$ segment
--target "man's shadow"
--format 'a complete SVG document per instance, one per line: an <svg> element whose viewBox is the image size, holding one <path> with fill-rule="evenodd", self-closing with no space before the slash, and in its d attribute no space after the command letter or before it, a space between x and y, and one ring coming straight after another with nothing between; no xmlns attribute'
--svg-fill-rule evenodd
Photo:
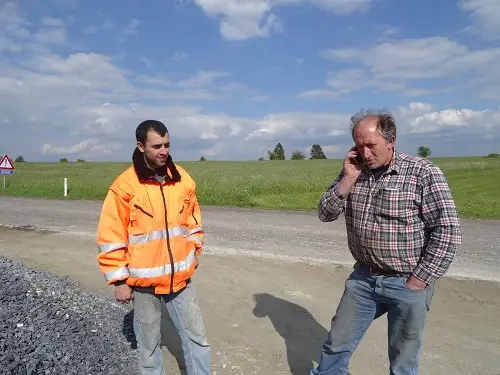
<svg viewBox="0 0 500 375"><path fill-rule="evenodd" d="M161 345L166 347L169 352L175 359L181 372L181 375L187 375L181 341L180 337L175 328L163 303L162 305ZM132 349L137 350L137 343L133 328L134 309L132 309L124 316L123 329L123 333L126 339L130 344Z"/></svg>
<svg viewBox="0 0 500 375"><path fill-rule="evenodd" d="M271 295L267 293L260 293L254 295L255 306L253 312L256 317L262 318L269 317L275 329L284 340L286 346L288 363L290 368L290 372L294 375L302 375L307 374L313 365L312 361L319 362L321 348L324 342L327 338L328 331L320 324L316 320L306 309L296 304Z"/></svg>

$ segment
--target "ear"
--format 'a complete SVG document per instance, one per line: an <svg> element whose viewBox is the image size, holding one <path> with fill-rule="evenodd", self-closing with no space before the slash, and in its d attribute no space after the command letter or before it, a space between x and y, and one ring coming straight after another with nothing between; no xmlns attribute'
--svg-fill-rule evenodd
<svg viewBox="0 0 500 375"><path fill-rule="evenodd" d="M395 139L394 135L393 137L392 135L390 142L387 144L389 145L393 147L394 147Z"/></svg>
<svg viewBox="0 0 500 375"><path fill-rule="evenodd" d="M144 153L145 149L143 144L142 143L138 141L137 144L137 148L138 148L140 152Z"/></svg>

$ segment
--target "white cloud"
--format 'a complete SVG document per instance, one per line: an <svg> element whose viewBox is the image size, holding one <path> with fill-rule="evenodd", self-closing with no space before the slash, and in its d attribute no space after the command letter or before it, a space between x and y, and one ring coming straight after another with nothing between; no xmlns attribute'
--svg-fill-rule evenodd
<svg viewBox="0 0 500 375"><path fill-rule="evenodd" d="M65 26L64 22L60 19L48 17L41 19L41 21L42 25L52 27L58 27L62 28Z"/></svg>
<svg viewBox="0 0 500 375"><path fill-rule="evenodd" d="M500 40L500 2L496 0L460 0L459 5L462 10L470 13L470 17L472 21L472 25L466 28L466 30L474 34L479 35L486 39L493 40Z"/></svg>
<svg viewBox="0 0 500 375"><path fill-rule="evenodd" d="M130 36L134 36L138 34L138 28L141 23L138 19L134 18L129 21L128 25L122 28L122 31L121 29L122 34L119 38L119 42L124 42L128 40Z"/></svg>
<svg viewBox="0 0 500 375"><path fill-rule="evenodd" d="M458 135L460 132L467 133L483 133L491 137L500 134L500 111L494 111L488 110L476 111L469 109L446 109L441 111L428 112L415 118L410 121L410 133L437 133L441 131L450 131Z"/></svg>
<svg viewBox="0 0 500 375"><path fill-rule="evenodd" d="M94 26L88 26L83 29L83 33L87 35L94 34L98 31L98 28Z"/></svg>
<svg viewBox="0 0 500 375"><path fill-rule="evenodd" d="M365 75L370 86L375 86L383 90L402 91L409 95L422 94L428 91L418 87L409 87L413 84L418 85L419 80L440 79L439 90L457 89L454 79L460 78L459 88L473 88L479 96L494 98L500 98L500 48L480 49L471 49L452 40L442 37L430 37L418 39L404 39L392 42L385 42L368 49L333 49L322 51L321 55L336 62L348 62L360 64L361 68L342 70L337 73L339 77L347 76L356 71L360 78ZM341 88L348 91L359 89L360 80L355 77L352 81L344 80Z"/></svg>
<svg viewBox="0 0 500 375"><path fill-rule="evenodd" d="M70 155L80 157L90 158L90 160L95 160L103 156L112 154L122 149L122 144L117 142L104 142L97 139L88 139L70 146L55 146L50 143L44 143L40 152L44 155L56 155L64 157Z"/></svg>
<svg viewBox="0 0 500 375"><path fill-rule="evenodd" d="M108 19L106 19L101 27L105 29L114 28L115 26L114 22Z"/></svg>
<svg viewBox="0 0 500 375"><path fill-rule="evenodd" d="M364 87L371 84L369 80L364 71L359 69L346 69L338 72L330 73L327 79L327 85L338 91L342 94L350 92L353 84L358 87Z"/></svg>
<svg viewBox="0 0 500 375"><path fill-rule="evenodd" d="M30 41L31 34L28 28L29 24L26 20L19 16L17 5L9 2L0 7L0 54L4 51L14 52L19 52L26 48L25 43Z"/></svg>
<svg viewBox="0 0 500 375"><path fill-rule="evenodd" d="M340 97L339 94L334 91L322 89L315 89L311 90L307 90L302 92L297 95L297 97L302 99L319 100L337 99Z"/></svg>
<svg viewBox="0 0 500 375"><path fill-rule="evenodd" d="M63 44L67 42L66 34L66 30L62 28L46 28L38 31L34 36L36 40L41 43L48 44Z"/></svg>
<svg viewBox="0 0 500 375"><path fill-rule="evenodd" d="M360 69L346 69L328 73L327 77L326 84L330 89L326 90L322 89L312 90L306 91L299 94L299 98L310 99L337 99L354 91L355 91L374 86L373 80L368 76L366 72Z"/></svg>
<svg viewBox="0 0 500 375"><path fill-rule="evenodd" d="M159 76L138 75L135 79L138 82L151 85L166 85L164 86L172 85L172 83L167 77L159 75Z"/></svg>
<svg viewBox="0 0 500 375"><path fill-rule="evenodd" d="M361 69L354 68L350 69L343 69L336 71L330 72L327 74L326 83L327 89L315 89L303 91L297 95L298 98L311 100L334 99L338 99L352 92L376 86L376 82L371 78L367 72Z"/></svg>
<svg viewBox="0 0 500 375"><path fill-rule="evenodd" d="M12 123L8 116L7 116L0 112L0 125L6 126L6 127L12 124Z"/></svg>
<svg viewBox="0 0 500 375"><path fill-rule="evenodd" d="M200 150L200 154L206 156L215 156L219 154L224 151L225 147L226 146L222 143L215 143L214 145L208 148L202 149Z"/></svg>
<svg viewBox="0 0 500 375"><path fill-rule="evenodd" d="M130 20L128 25L122 29L122 33L125 35L136 35L137 33L137 29L140 24L140 22L139 20L134 18Z"/></svg>
<svg viewBox="0 0 500 375"><path fill-rule="evenodd" d="M291 6L310 3L311 4L339 15L344 15L359 11L366 11L373 0L230 0L226 1L218 0L195 0L196 4L210 17L217 19L220 23L220 33L225 39L232 40L243 40L256 37L267 37L273 33L278 33L283 31L283 22L273 10L278 7Z"/></svg>
<svg viewBox="0 0 500 375"><path fill-rule="evenodd" d="M262 102L270 100L270 97L267 95L261 95L255 94L257 95L250 96L250 99L254 101L261 102Z"/></svg>
<svg viewBox="0 0 500 375"><path fill-rule="evenodd" d="M188 56L187 55L186 53L180 52L175 52L170 59L170 61L175 62L180 62L186 60Z"/></svg>
<svg viewBox="0 0 500 375"><path fill-rule="evenodd" d="M291 139L321 139L328 136L335 137L346 133L346 128L349 117L346 115L330 113L281 113L276 114L271 114L262 119L256 120L256 129L252 131L246 136L245 140L268 140Z"/></svg>
<svg viewBox="0 0 500 375"><path fill-rule="evenodd" d="M203 87L211 85L216 79L228 76L229 74L225 72L209 71L199 71L196 75L186 80L178 82L177 85L181 87Z"/></svg>
<svg viewBox="0 0 500 375"><path fill-rule="evenodd" d="M145 68L149 68L153 67L153 61L150 59L146 57L143 56L138 59L143 63Z"/></svg>
<svg viewBox="0 0 500 375"><path fill-rule="evenodd" d="M119 60L97 53L78 53L63 55L52 52L50 46L36 41L33 36L38 29L19 16L14 6L0 7L0 37L11 43L8 48L19 46L22 53L13 58L8 54L0 62L0 122L2 126L13 124L30 134L29 143L18 137L19 129L5 131L5 143L14 150L33 150L25 158L31 160L57 160L62 157L82 158L88 160L129 160L134 144L134 128L145 119L154 118L164 122L172 135L173 157L178 160L198 159L201 153L213 159L256 159L281 141L287 152L296 149L308 150L314 142L321 144L328 157L341 157L352 142L348 128L350 113L323 112L311 113L299 111L276 113L255 117L235 116L222 112L210 112L199 103L203 100L240 95L257 100L265 100L269 97L228 79L232 77L227 71L201 70L181 79L165 75L146 76L121 68ZM385 43L363 53L354 49L332 51L335 58L353 60L362 66L342 71L333 71L325 77L325 88L301 95L335 97L369 85L379 85L389 80L404 86L427 70L437 71L438 78L468 73L486 88L500 76L495 68L496 56L491 50L472 51L451 41L433 39L412 44ZM463 151L470 140L482 140L472 144L476 153L486 152L482 142L498 142L500 138L500 111L447 108L421 102L393 109L398 122L398 145L411 152L420 142L430 143L434 138L437 146L449 139L450 148L440 147L440 152L451 154ZM393 51L399 48L407 54L423 46L431 46L438 56L418 51L423 68ZM196 105L170 105L169 100L182 100ZM489 70L482 82L478 72L486 66ZM438 50L439 45L446 47L444 54ZM385 62L380 60L383 53L388 53Z"/></svg>

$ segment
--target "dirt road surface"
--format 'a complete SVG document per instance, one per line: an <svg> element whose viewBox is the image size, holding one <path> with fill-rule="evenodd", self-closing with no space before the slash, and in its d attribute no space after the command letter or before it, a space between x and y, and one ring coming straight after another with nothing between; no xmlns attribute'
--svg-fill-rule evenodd
<svg viewBox="0 0 500 375"><path fill-rule="evenodd" d="M229 252L225 254L204 254L194 279L213 351L213 375L289 374L306 375L313 359L317 361L321 344L325 338L331 317L340 298L349 268L327 264L311 264L280 259L263 259L259 257ZM426 328L421 364L421 374L436 375L500 375L500 284L496 282L444 278L439 281ZM69 276L84 287L112 296L112 289L106 286L97 266L95 237L82 234L74 227L71 233L0 228L0 254L18 260L31 267L49 270L62 277ZM350 371L353 375L388 374L387 355L386 321L384 316L373 323L353 357ZM181 375L182 359L178 338L167 325L164 340L168 375ZM25 219L32 220L36 215L35 210ZM0 201L0 211L4 212L4 201ZM68 222L67 227L76 224Z"/></svg>
<svg viewBox="0 0 500 375"><path fill-rule="evenodd" d="M256 256L260 258L275 259L283 261L303 261L324 264L352 264L352 258L347 248L345 225L343 218L331 223L321 223L315 213L271 211L212 207L202 207L202 211L206 233L206 251L217 255L230 254ZM76 233L95 237L97 223L101 207L101 202L85 201L70 201L0 197L0 225L24 226ZM449 276L461 276L500 281L500 221L490 220L474 220L462 219L463 243L449 272Z"/></svg>

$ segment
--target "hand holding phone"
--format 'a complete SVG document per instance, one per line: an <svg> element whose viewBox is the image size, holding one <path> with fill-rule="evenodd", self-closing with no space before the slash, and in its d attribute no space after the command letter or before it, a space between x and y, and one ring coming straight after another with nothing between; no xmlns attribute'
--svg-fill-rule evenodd
<svg viewBox="0 0 500 375"><path fill-rule="evenodd" d="M356 147L356 145L349 150L344 160L344 175L349 178L357 179L361 173L362 168L363 164L363 160Z"/></svg>

